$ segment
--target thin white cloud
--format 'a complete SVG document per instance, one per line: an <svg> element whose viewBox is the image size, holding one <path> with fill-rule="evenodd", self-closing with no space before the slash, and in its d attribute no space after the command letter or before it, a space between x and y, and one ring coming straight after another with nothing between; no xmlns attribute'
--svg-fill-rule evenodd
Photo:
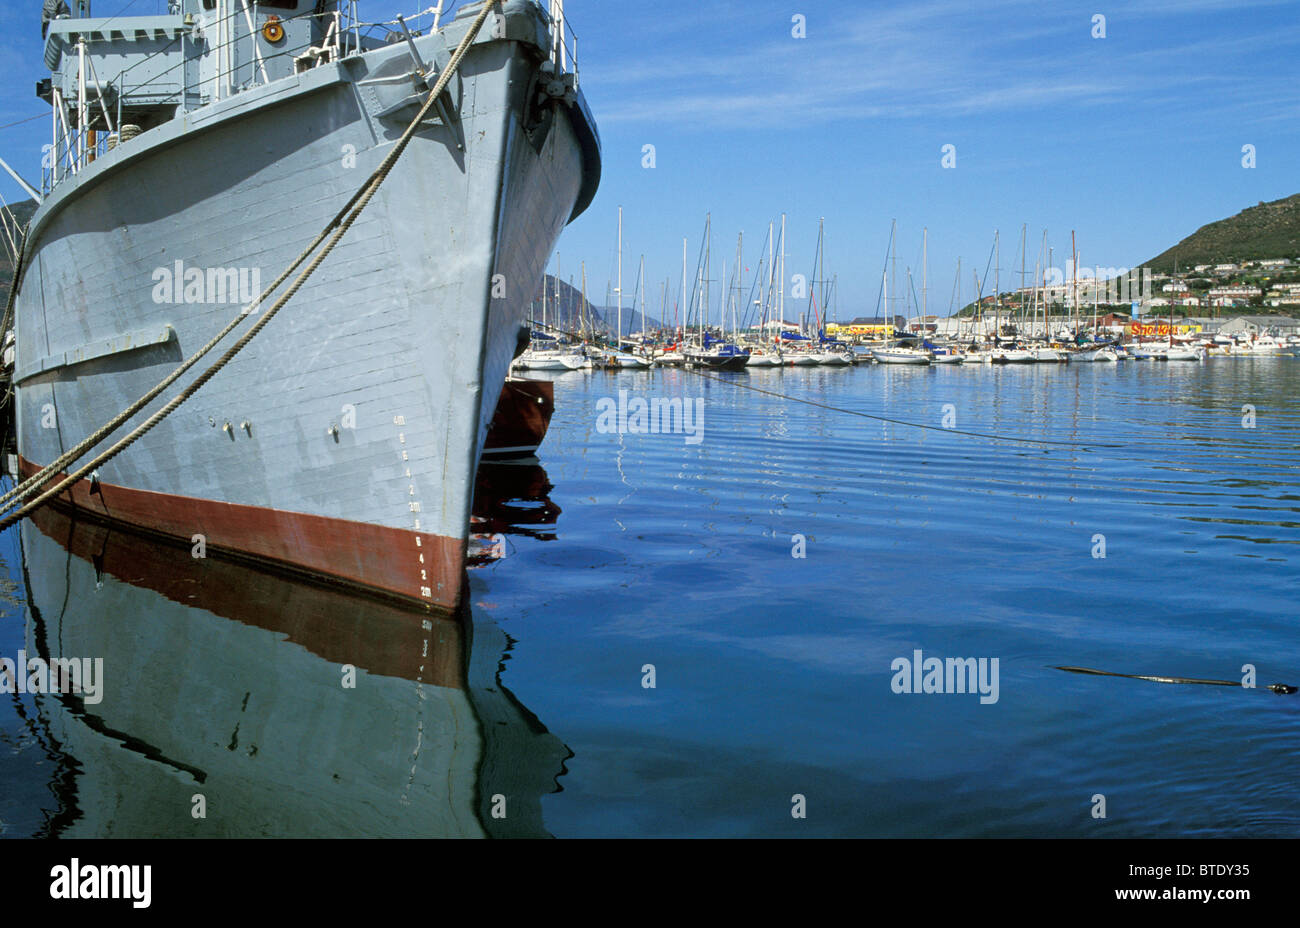
<svg viewBox="0 0 1300 928"><path fill-rule="evenodd" d="M1276 53L1300 41L1285 30L1157 47L1099 65L1085 19L1071 27L1060 23L1006 29L1006 23L1034 22L1031 5L1017 2L991 8L941 0L935 3L835 16L833 34L822 38L815 30L828 28L810 17L808 40L796 41L784 38L752 43L742 36L699 53L699 36L678 35L668 46L693 50L650 61L596 60L585 74L604 124L669 122L685 128L777 128L796 118L804 125L847 119L966 117L1045 107L1129 105L1163 95L1182 110L1198 104L1175 92L1223 75L1233 61L1243 69L1265 48ZM1228 98L1220 87L1213 102L1247 101L1252 88L1227 82ZM1145 5L1141 15L1156 15L1166 8L1158 3ZM1192 0L1208 10L1219 0Z"/></svg>

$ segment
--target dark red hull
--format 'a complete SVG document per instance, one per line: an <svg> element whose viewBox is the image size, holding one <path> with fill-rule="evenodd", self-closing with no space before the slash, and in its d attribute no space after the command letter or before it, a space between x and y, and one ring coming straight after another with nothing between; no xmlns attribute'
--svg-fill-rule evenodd
<svg viewBox="0 0 1300 928"><path fill-rule="evenodd" d="M486 458L520 457L535 454L545 436L554 410L553 382L546 380L506 379L498 404L486 438L483 454Z"/></svg>

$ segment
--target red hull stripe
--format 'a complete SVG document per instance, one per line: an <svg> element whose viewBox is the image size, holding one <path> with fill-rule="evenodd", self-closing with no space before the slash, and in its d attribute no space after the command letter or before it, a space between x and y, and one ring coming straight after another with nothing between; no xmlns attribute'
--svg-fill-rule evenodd
<svg viewBox="0 0 1300 928"><path fill-rule="evenodd" d="M93 495L89 480L78 481L62 498L77 508L105 519L141 528L192 544L199 534L209 552L226 553L269 561L310 575L449 610L458 607L464 575L466 540L425 533L302 513L127 488L101 482ZM25 478L40 468L20 457L20 470Z"/></svg>
<svg viewBox="0 0 1300 928"><path fill-rule="evenodd" d="M262 569L217 557L193 559L188 548L159 542L136 533L69 517L62 506L45 506L30 518L35 527L71 554L126 584L153 592L185 606L204 609L226 619L275 632L331 663L352 664L372 673L460 689L465 689L465 634L456 617L352 595L317 584L288 579Z"/></svg>

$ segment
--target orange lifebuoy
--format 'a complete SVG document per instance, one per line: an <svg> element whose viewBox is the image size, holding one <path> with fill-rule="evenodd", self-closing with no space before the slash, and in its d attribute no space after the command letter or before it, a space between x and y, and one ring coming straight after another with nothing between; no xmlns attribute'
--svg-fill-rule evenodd
<svg viewBox="0 0 1300 928"><path fill-rule="evenodd" d="M262 36L268 42L274 44L283 40L285 34L284 29L278 17L273 15L268 17L262 28Z"/></svg>

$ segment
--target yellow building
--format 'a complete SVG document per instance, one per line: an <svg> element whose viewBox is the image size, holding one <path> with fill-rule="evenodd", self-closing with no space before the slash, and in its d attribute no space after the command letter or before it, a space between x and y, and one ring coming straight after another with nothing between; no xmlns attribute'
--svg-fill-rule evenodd
<svg viewBox="0 0 1300 928"><path fill-rule="evenodd" d="M826 334L838 337L843 336L858 338L892 338L896 328L889 324L841 324L831 323L826 326Z"/></svg>
<svg viewBox="0 0 1300 928"><path fill-rule="evenodd" d="M1159 337L1168 337L1170 333L1169 321L1148 323L1134 322L1129 324L1129 334L1134 337L1152 338ZM1181 336L1201 333L1204 329L1200 323L1175 323L1173 327L1173 334Z"/></svg>

